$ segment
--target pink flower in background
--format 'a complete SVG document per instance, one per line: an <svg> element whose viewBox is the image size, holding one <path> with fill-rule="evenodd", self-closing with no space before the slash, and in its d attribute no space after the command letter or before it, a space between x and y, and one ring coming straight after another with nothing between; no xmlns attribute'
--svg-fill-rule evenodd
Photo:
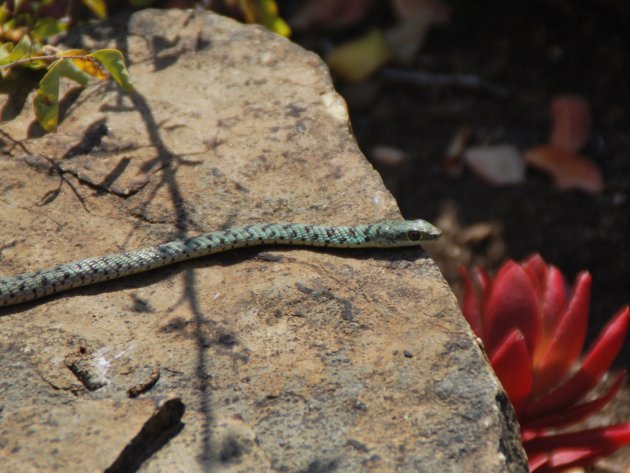
<svg viewBox="0 0 630 473"><path fill-rule="evenodd" d="M630 319L630 307L624 307L610 320L579 364L588 322L591 276L586 270L578 275L572 291L568 293L563 276L557 268L547 265L537 253L521 264L510 260L504 264L493 279L478 267L472 275L462 268L461 273L464 282L463 313L475 333L483 342L491 364L515 409L521 428L522 438L532 473L559 472L574 466L586 466L630 443L630 423L568 433L555 433L559 429L580 421L600 410L613 398L621 386L625 373L618 374L605 392L598 397L585 399L598 386L622 347Z"/></svg>

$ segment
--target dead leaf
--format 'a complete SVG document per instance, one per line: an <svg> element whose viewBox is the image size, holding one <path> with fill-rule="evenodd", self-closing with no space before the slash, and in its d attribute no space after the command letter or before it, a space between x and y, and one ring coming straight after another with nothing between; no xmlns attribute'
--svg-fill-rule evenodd
<svg viewBox="0 0 630 473"><path fill-rule="evenodd" d="M399 18L404 21L411 21L420 20L434 24L443 24L450 21L451 11L450 6L440 0L391 0Z"/></svg>
<svg viewBox="0 0 630 473"><path fill-rule="evenodd" d="M410 64L422 46L427 35L433 25L447 23L450 19L450 7L439 0L395 0L393 3L401 20L400 24L389 29L385 34L393 56L396 61L405 64Z"/></svg>
<svg viewBox="0 0 630 473"><path fill-rule="evenodd" d="M525 178L525 165L518 150L513 145L497 145L493 146L483 146L471 147L464 151L464 160L473 171L482 178L491 184L498 186L523 182Z"/></svg>
<svg viewBox="0 0 630 473"><path fill-rule="evenodd" d="M341 45L329 53L326 57L326 62L333 71L345 79L351 81L358 81L366 79L383 65L391 57L391 52L381 30L374 29L365 35L359 38Z"/></svg>
<svg viewBox="0 0 630 473"><path fill-rule="evenodd" d="M550 140L551 145L571 151L577 151L582 148L589 138L591 131L592 118L590 105L584 98L577 96L558 96L553 100L552 105L553 129Z"/></svg>
<svg viewBox="0 0 630 473"><path fill-rule="evenodd" d="M500 230L497 225L489 222L482 222L470 225L461 230L460 239L463 243L468 245L473 244L478 244L490 238L500 235Z"/></svg>
<svg viewBox="0 0 630 473"><path fill-rule="evenodd" d="M444 166L446 173L452 176L457 176L461 174L463 169L463 154L472 135L471 129L467 127L460 127L452 138L448 146L444 160Z"/></svg>
<svg viewBox="0 0 630 473"><path fill-rule="evenodd" d="M571 151L551 145L545 145L533 148L524 153L524 158L527 163L544 171L550 174L554 179L556 187L561 190L575 189L579 189L589 193L596 194L601 193L604 188L603 178L599 169L593 162Z"/></svg>
<svg viewBox="0 0 630 473"><path fill-rule="evenodd" d="M389 146L381 145L373 147L370 154L373 162L386 166L395 167L399 166L408 160L408 155L401 149Z"/></svg>
<svg viewBox="0 0 630 473"><path fill-rule="evenodd" d="M398 62L404 64L408 64L412 62L418 52L424 44L427 35L432 25L433 24L421 21L405 21L394 27L387 30L385 34L388 44L392 52L393 58Z"/></svg>
<svg viewBox="0 0 630 473"><path fill-rule="evenodd" d="M294 29L303 30L315 25L322 25L331 28L337 28L346 27L355 23L363 18L373 3L373 0L308 0L297 14L289 21Z"/></svg>

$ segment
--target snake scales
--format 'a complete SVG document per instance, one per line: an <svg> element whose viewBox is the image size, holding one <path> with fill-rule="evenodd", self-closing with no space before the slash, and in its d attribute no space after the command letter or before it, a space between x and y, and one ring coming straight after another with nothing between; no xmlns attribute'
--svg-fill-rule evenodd
<svg viewBox="0 0 630 473"><path fill-rule="evenodd" d="M366 225L346 226L329 226L302 224L259 224L208 233L143 249L80 260L59 265L51 268L0 279L0 307L26 302L73 288L81 287L146 271L190 259L243 247L275 244L345 248L377 248L414 246L423 241L436 239L441 235L440 230L424 220L389 221Z"/></svg>

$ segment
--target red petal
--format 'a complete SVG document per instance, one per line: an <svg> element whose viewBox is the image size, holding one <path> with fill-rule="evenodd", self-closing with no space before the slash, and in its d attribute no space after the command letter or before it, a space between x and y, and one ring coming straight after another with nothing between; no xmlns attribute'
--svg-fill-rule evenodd
<svg viewBox="0 0 630 473"><path fill-rule="evenodd" d="M565 285L564 277L558 269L552 266L549 270L543 297L543 332L547 335L552 335L556 328L560 320L560 316L565 307L566 303L567 289Z"/></svg>
<svg viewBox="0 0 630 473"><path fill-rule="evenodd" d="M536 288L540 293L542 295L544 287L546 286L548 267L543 258L537 253L530 256L521 266L529 273Z"/></svg>
<svg viewBox="0 0 630 473"><path fill-rule="evenodd" d="M492 284L492 280L486 271L482 268L476 267L475 270L475 276L482 292L486 297L489 292Z"/></svg>
<svg viewBox="0 0 630 473"><path fill-rule="evenodd" d="M484 341L483 324L481 310L481 305L478 294L472 282L469 274L465 267L461 266L459 268L460 275L464 285L464 291L462 303L462 312L467 321L476 335Z"/></svg>
<svg viewBox="0 0 630 473"><path fill-rule="evenodd" d="M501 269L496 277L488 300L485 319L485 325L487 333L486 351L493 353L498 344L514 329L518 328L524 336L529 353L534 353L539 336L541 323L540 308L534 287L530 278L524 269L512 261L508 261Z"/></svg>
<svg viewBox="0 0 630 473"><path fill-rule="evenodd" d="M612 400L619 390L622 384L625 372L618 374L614 382L605 394L598 398L588 402L563 410L559 413L555 413L532 420L522 427L529 429L540 429L557 428L569 425L580 421L590 416L601 409Z"/></svg>
<svg viewBox="0 0 630 473"><path fill-rule="evenodd" d="M573 295L566 310L560 319L559 323L552 334L552 338L541 359L534 359L534 375L535 379L534 386L534 395L547 392L562 380L578 358L582 350L587 329L590 298L591 277L588 272L581 272L577 278Z"/></svg>
<svg viewBox="0 0 630 473"><path fill-rule="evenodd" d="M617 449L607 450L600 450L592 451L588 449L582 449L580 450L574 450L554 452L550 455L536 455L530 458L530 473L567 473L570 468L579 467L587 467L592 465L601 458L611 455ZM535 467L532 467L532 461L535 461Z"/></svg>
<svg viewBox="0 0 630 473"><path fill-rule="evenodd" d="M616 357L623 343L624 338L627 331L630 318L630 307L623 307L604 328L586 356L580 369L558 388L538 401L527 406L523 411L522 421L526 422L563 407L568 407L583 397L597 385Z"/></svg>
<svg viewBox="0 0 630 473"><path fill-rule="evenodd" d="M545 454L533 454L528 456L528 460L530 473L541 473L543 467L547 465L549 461L549 456Z"/></svg>
<svg viewBox="0 0 630 473"><path fill-rule="evenodd" d="M608 451L625 446L630 445L630 423L627 423L581 431L561 434L542 436L522 442L527 454L547 453L557 450L589 450L592 452L599 450L604 450Z"/></svg>
<svg viewBox="0 0 630 473"><path fill-rule="evenodd" d="M512 404L517 412L530 393L532 385L532 379L531 362L523 334L518 329L514 329L508 336L498 347L494 354L490 358L491 365L502 384Z"/></svg>
<svg viewBox="0 0 630 473"><path fill-rule="evenodd" d="M565 309L567 292L562 274L554 266L548 266L540 255L536 253L530 256L522 265L532 279L538 293L538 297L542 302L542 327L541 338L537 346L538 353L533 356L535 364L546 351L546 347L551 340L559 321L563 310Z"/></svg>

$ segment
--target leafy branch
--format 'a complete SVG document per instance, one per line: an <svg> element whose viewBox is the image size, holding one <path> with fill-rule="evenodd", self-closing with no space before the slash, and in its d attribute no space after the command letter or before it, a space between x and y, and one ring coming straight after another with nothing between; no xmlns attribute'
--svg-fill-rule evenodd
<svg viewBox="0 0 630 473"><path fill-rule="evenodd" d="M0 73L3 77L13 68L21 66L33 69L47 69L46 73L40 81L34 100L35 113L38 121L44 130L48 132L56 131L58 123L59 105L59 91L60 79L64 77L74 81L83 86L87 85L90 76L104 81L110 77L129 93L133 88L122 53L115 49L103 49L92 52L79 49L61 52L50 53L31 41L30 37L25 34L15 46L12 42L0 43Z"/></svg>
<svg viewBox="0 0 630 473"><path fill-rule="evenodd" d="M56 54L51 54L49 55L35 56L23 58L7 64L0 65L0 71L23 64L32 63L39 61L44 61L52 63L56 60L58 60L60 56ZM75 59L84 60L86 59L86 55L64 55L63 58L66 59Z"/></svg>

